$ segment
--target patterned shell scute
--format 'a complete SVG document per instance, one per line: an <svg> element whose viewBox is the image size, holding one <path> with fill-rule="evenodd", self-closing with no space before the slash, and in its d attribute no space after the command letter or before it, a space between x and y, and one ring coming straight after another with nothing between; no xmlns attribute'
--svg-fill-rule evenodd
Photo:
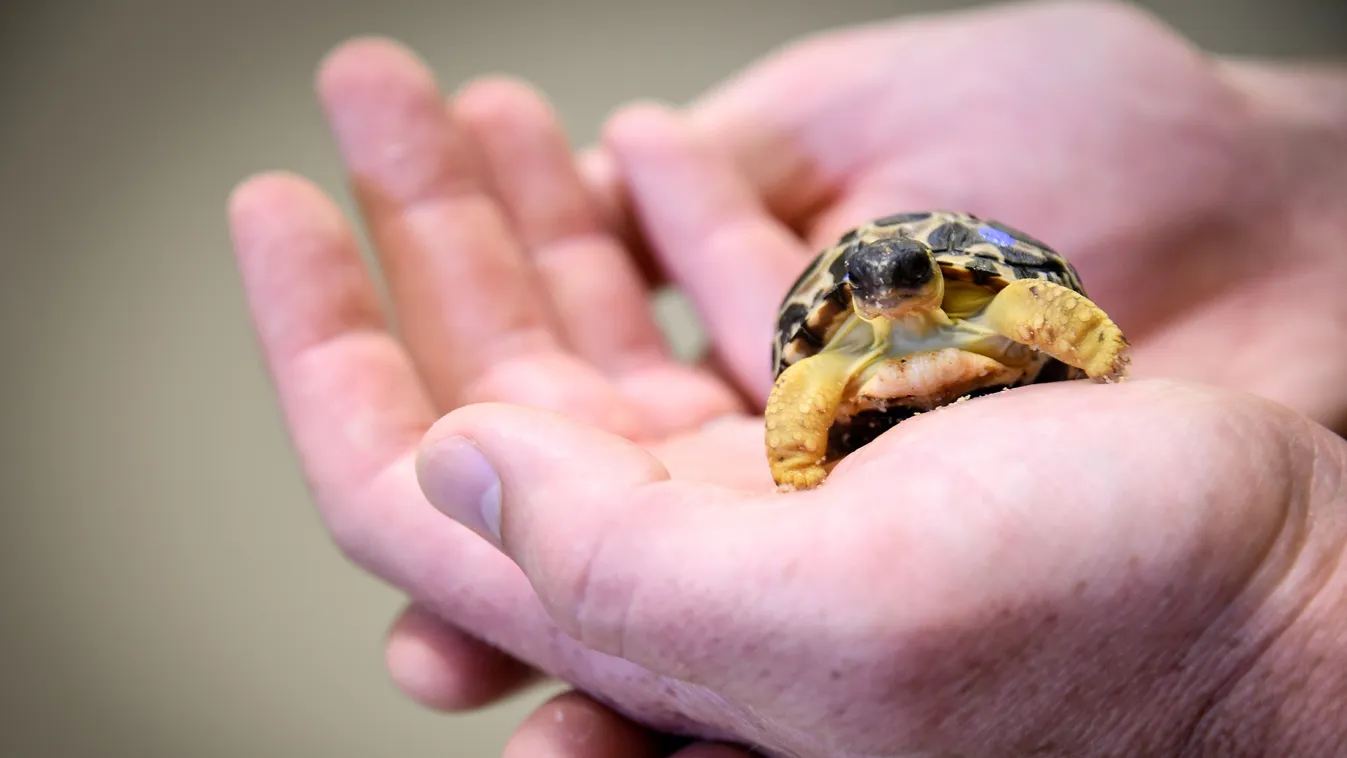
<svg viewBox="0 0 1347 758"><path fill-rule="evenodd" d="M850 313L850 303L844 282L846 253L864 243L897 235L924 241L932 250L946 280L970 282L997 292L1013 280L1031 278L1052 281L1085 294L1076 271L1061 255L1039 240L1005 224L963 212L933 211L902 213L879 218L846 232L833 247L826 249L801 273L782 303L773 346L772 365L778 374L791 364L820 350Z"/></svg>

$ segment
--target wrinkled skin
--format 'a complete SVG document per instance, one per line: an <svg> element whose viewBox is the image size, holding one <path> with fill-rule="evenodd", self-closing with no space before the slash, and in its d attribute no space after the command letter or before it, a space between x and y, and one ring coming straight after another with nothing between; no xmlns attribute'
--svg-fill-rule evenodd
<svg viewBox="0 0 1347 758"><path fill-rule="evenodd" d="M1261 740L1272 754L1307 755L1328 743L1321 703L1341 682L1343 613L1343 442L1318 424L1342 426L1347 355L1323 346L1347 343L1344 254L1317 211L1341 206L1322 144L1342 134L1299 118L1310 98L1259 69L1212 64L1144 17L1111 5L1000 9L835 33L791 47L677 115L644 106L617 116L586 169L606 216L585 192L552 117L535 95L511 82L480 82L455 96L450 113L421 66L387 43L353 42L327 61L319 84L394 296L401 334L388 334L346 224L330 201L295 176L250 179L231 199L231 220L251 305L291 428L327 524L345 553L416 600L389 637L389 667L409 695L454 710L491 702L542 671L570 680L613 708L569 694L523 724L506 755L667 755L672 749L632 722L800 755L1166 755L1231 739ZM959 207L1025 228L1072 256L1091 294L1132 337L1139 380L1122 385L1029 388L920 417L851 457L819 492L771 497L756 414L771 380L765 358L777 301L814 250L856 220L902 208ZM602 219L617 220L620 177L632 220L625 241L647 247L667 276L690 293L707 325L721 371L673 363L646 314L646 284ZM503 479L503 552L476 513L482 494L447 438L468 435ZM581 708L591 743L547 720L555 708ZM910 81L944 81L916 98ZM1148 378L1200 379L1225 389ZM932 53L977 48L977 57Z"/></svg>

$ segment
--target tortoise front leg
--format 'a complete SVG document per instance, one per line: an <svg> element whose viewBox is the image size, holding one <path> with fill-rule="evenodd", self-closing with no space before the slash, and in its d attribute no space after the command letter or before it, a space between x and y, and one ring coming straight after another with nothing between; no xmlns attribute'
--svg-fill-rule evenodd
<svg viewBox="0 0 1347 758"><path fill-rule="evenodd" d="M1124 377L1128 359L1125 354L1128 344L1121 331L1104 311L1086 297L1067 287L1048 281L1031 279L1014 281L995 296L986 309L984 318L987 325L1003 336L1036 349L1084 371L1091 379L1111 381Z"/></svg>
<svg viewBox="0 0 1347 758"><path fill-rule="evenodd" d="M768 400L765 415L765 439L771 472L779 491L808 489L818 486L827 476L822 463L827 452L828 434L858 358L854 355L828 351L805 358L787 368L777 379Z"/></svg>

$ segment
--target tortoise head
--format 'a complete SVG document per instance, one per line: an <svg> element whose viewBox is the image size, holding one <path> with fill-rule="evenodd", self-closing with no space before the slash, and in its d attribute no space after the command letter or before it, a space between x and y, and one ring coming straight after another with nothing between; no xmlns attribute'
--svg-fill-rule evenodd
<svg viewBox="0 0 1347 758"><path fill-rule="evenodd" d="M846 263L846 278L857 314L870 320L882 317L894 319L933 310L940 306L944 293L943 278L929 246L913 238L890 237L860 244L849 253Z"/></svg>

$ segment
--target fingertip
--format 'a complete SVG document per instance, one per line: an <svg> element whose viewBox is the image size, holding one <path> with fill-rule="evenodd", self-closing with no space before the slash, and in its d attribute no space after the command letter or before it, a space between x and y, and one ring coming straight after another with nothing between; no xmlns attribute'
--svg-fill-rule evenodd
<svg viewBox="0 0 1347 758"><path fill-rule="evenodd" d="M465 436L465 429L471 429L498 414L508 414L512 406L506 403L492 402L478 402L458 407L437 419L424 435L418 451L420 458L448 438Z"/></svg>
<svg viewBox="0 0 1347 758"><path fill-rule="evenodd" d="M604 144L589 146L579 151L575 159L576 170L587 190L600 205L606 215L614 221L623 215L623 183L614 155Z"/></svg>
<svg viewBox="0 0 1347 758"><path fill-rule="evenodd" d="M513 128L550 123L556 119L556 113L551 104L539 90L520 78L504 74L491 74L472 79L462 86L453 99L453 108L455 116L482 128L502 127Z"/></svg>
<svg viewBox="0 0 1347 758"><path fill-rule="evenodd" d="M245 178L234 187L226 201L227 225L236 265L254 321L274 371L289 371L287 360L303 349L348 330L382 329L383 313L351 228L338 205L320 187L302 176L284 171L265 171Z"/></svg>
<svg viewBox="0 0 1347 758"><path fill-rule="evenodd" d="M697 132L680 112L658 103L646 102L631 105L615 114L604 127L603 144L612 155L617 168L631 184L636 208L649 225L668 229L653 236L667 241L671 249L686 249L692 242L685 237L702 237L720 222L733 218L746 218L767 221L766 210L731 155L721 150L721 146Z"/></svg>
<svg viewBox="0 0 1347 758"><path fill-rule="evenodd" d="M549 700L531 713L508 740L503 752L503 758L536 758L543 755L552 758L653 758L660 754L659 741L655 735L592 699L576 691L567 691Z"/></svg>
<svg viewBox="0 0 1347 758"><path fill-rule="evenodd" d="M226 204L227 212L231 220L236 221L254 218L261 213L268 213L279 205L288 206L297 198L304 195L322 194L317 187L304 177L289 171L279 170L267 170L248 175L234 185L227 197Z"/></svg>
<svg viewBox="0 0 1347 758"><path fill-rule="evenodd" d="M331 53L319 68L316 86L332 132L348 170L355 175L358 194L375 194L392 203L408 202L443 189L442 184L462 158L447 120L440 88L429 66L404 45L382 38L360 38L346 42Z"/></svg>
<svg viewBox="0 0 1347 758"><path fill-rule="evenodd" d="M272 170L250 175L235 185L226 199L226 217L238 256L246 258L275 251L277 239L287 239L298 235L307 239L306 246L318 239L328 244L342 242L345 231L344 220L337 206L321 188L303 176L288 171Z"/></svg>
<svg viewBox="0 0 1347 758"><path fill-rule="evenodd" d="M764 371L761 345L769 344L780 300L809 259L803 243L769 210L731 154L721 144L697 132L681 115L656 104L640 103L617 113L605 127L604 144L614 155L627 186L634 217L663 266L690 297L738 385L761 402L770 386L770 375Z"/></svg>
<svg viewBox="0 0 1347 758"><path fill-rule="evenodd" d="M418 457L418 480L428 501L445 516L470 529L506 554L525 574L546 611L561 630L594 651L620 656L662 672L685 664L687 651L672 649L662 642L671 629L709 611L718 603L741 605L742 593L734 588L665 598L658 609L644 607L634 616L629 603L661 593L673 582L685 588L715 580L707 571L707 555L717 555L735 565L728 571L759 570L760 558L734 547L765 532L759 519L770 512L769 522L780 513L780 504L759 492L747 492L719 484L672 479L667 464L636 443L554 413L514 406L482 405L458 409L439 422Z"/></svg>
<svg viewBox="0 0 1347 758"><path fill-rule="evenodd" d="M398 618L390 630L385 646L385 665L393 682L402 693L424 707L446 712L459 712L484 707L511 695L538 680L540 676L537 672L501 651L465 634L417 605L410 605Z"/></svg>
<svg viewBox="0 0 1347 758"><path fill-rule="evenodd" d="M423 489L442 508L470 520L475 514L460 513L458 498L430 491L433 486L463 478L463 472L448 471L449 464L464 458L454 454L468 441L506 488L521 495L513 501L516 510L543 499L577 498L582 489L594 498L601 494L612 497L633 487L669 479L669 472L657 459L631 439L579 421L566 414L542 408L482 401L457 408L439 419L423 437L416 458L417 475ZM594 490L594 482L604 482L602 492Z"/></svg>
<svg viewBox="0 0 1347 758"><path fill-rule="evenodd" d="M629 438L577 420L566 414L544 408L493 402L479 402L457 408L440 418L424 436L418 455L418 463L431 461L431 453L447 441L462 438L470 439L500 470L501 475L533 487L542 482L565 484L588 481L600 474L614 488L667 478L668 474L654 457Z"/></svg>
<svg viewBox="0 0 1347 758"><path fill-rule="evenodd" d="M602 142L620 155L630 152L646 152L658 149L684 136L686 127L675 109L664 103L652 100L640 100L618 109L605 123L602 130Z"/></svg>
<svg viewBox="0 0 1347 758"><path fill-rule="evenodd" d="M625 242L629 247L633 247L632 233L625 194L626 189L614 155L608 147L601 142L578 151L574 159L575 171L606 227Z"/></svg>
<svg viewBox="0 0 1347 758"><path fill-rule="evenodd" d="M357 89L380 86L391 78L418 80L434 88L434 81L427 64L409 47L394 39L375 35L353 37L337 45L324 56L318 65L315 76L315 86L325 100Z"/></svg>
<svg viewBox="0 0 1347 758"><path fill-rule="evenodd" d="M494 191L516 228L517 235L533 251L559 241L585 236L600 229L598 215L576 169L573 149L557 110L540 90L516 77L498 74L477 78L461 88L449 106L454 120L464 128L482 149Z"/></svg>

